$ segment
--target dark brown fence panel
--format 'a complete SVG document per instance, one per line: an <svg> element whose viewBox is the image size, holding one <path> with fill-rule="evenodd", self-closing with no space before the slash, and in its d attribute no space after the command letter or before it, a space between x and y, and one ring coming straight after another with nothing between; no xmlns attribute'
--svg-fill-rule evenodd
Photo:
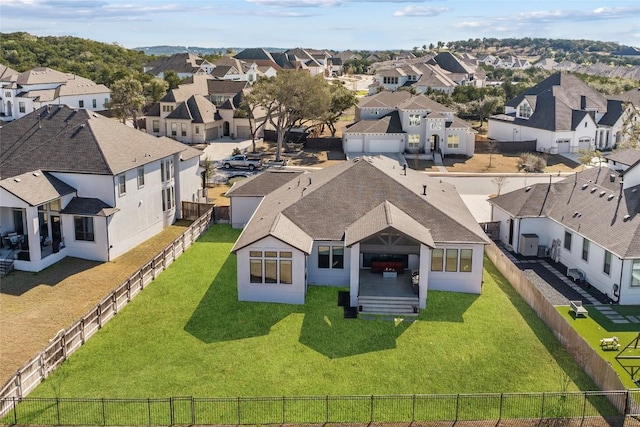
<svg viewBox="0 0 640 427"><path fill-rule="evenodd" d="M317 150L331 150L342 151L342 138L307 138L304 144L305 148Z"/></svg>
<svg viewBox="0 0 640 427"><path fill-rule="evenodd" d="M537 140L517 141L487 141L475 140L475 153L488 153L491 142L495 142L497 153L506 154L519 154L525 152L535 152L537 148Z"/></svg>

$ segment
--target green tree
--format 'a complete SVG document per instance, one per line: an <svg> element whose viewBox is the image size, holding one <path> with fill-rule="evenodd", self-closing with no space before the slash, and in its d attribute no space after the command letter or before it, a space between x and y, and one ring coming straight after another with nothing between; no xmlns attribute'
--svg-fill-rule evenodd
<svg viewBox="0 0 640 427"><path fill-rule="evenodd" d="M503 105L504 101L501 97L493 96L486 96L473 102L473 106L472 111L478 118L480 122L480 129L484 121L490 116L495 113L499 106Z"/></svg>
<svg viewBox="0 0 640 427"><path fill-rule="evenodd" d="M144 85L144 92L147 101L146 105L152 105L159 102L164 96L167 92L169 85L165 80L158 78L154 78Z"/></svg>
<svg viewBox="0 0 640 427"><path fill-rule="evenodd" d="M243 94L240 105L240 109L245 113L248 119L252 141L252 151L256 152L256 141L257 135L260 130L267 122L266 118L264 114L264 110L260 105L261 95L260 91L247 90Z"/></svg>
<svg viewBox="0 0 640 427"><path fill-rule="evenodd" d="M176 71L172 70L168 70L164 72L164 79L168 84L168 90L174 89L176 88L181 84L182 80L178 75Z"/></svg>
<svg viewBox="0 0 640 427"><path fill-rule="evenodd" d="M307 72L291 70L281 70L275 77L259 79L252 87L252 93L256 105L264 109L266 113L266 118L276 130L277 138L276 161L281 161L281 153L285 139L285 135L295 126L302 126L311 121L320 119L330 107L331 100L327 83L321 75L313 77Z"/></svg>
<svg viewBox="0 0 640 427"><path fill-rule="evenodd" d="M133 120L133 124L136 129L138 128L137 120L146 101L143 91L142 83L133 77L129 77L116 81L111 88L111 99L107 106L112 113L116 117L124 123L130 118Z"/></svg>
<svg viewBox="0 0 640 427"><path fill-rule="evenodd" d="M333 84L329 85L330 107L322 119L323 123L327 125L331 132L331 137L335 137L336 131L336 124L344 112L345 111L355 106L358 101L355 93L348 89L342 84L336 81Z"/></svg>

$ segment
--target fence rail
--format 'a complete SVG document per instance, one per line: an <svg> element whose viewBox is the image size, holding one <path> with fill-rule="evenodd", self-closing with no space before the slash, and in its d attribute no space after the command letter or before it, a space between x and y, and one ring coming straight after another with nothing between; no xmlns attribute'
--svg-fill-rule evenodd
<svg viewBox="0 0 640 427"><path fill-rule="evenodd" d="M295 397L237 397L203 398L185 397L134 399L8 398L1 403L10 409L0 422L7 424L70 425L101 425L229 425L258 424L395 423L521 419L531 420L605 418L609 420L618 420L639 415L640 390L602 392L479 394L422 395L317 396ZM625 410L622 414L611 404L612 399L618 402Z"/></svg>
<svg viewBox="0 0 640 427"><path fill-rule="evenodd" d="M11 377L0 390L0 418L15 406L15 401L23 398L46 378L56 367L81 346L107 322L116 314L190 246L209 228L213 220L213 209L209 209L202 215L184 232L171 243L133 274L86 314L67 329L59 331L56 336L52 338L46 348L30 360Z"/></svg>

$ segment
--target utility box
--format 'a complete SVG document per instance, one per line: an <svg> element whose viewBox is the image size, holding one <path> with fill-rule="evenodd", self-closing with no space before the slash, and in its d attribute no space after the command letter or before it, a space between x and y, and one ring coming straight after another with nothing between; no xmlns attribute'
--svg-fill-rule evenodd
<svg viewBox="0 0 640 427"><path fill-rule="evenodd" d="M522 234L520 240L520 244L519 253L524 256L538 256L538 234Z"/></svg>

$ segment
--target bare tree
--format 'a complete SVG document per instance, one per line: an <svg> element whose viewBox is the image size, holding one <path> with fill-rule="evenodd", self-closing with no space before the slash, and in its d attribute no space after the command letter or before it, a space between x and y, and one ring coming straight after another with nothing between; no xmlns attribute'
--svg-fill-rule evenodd
<svg viewBox="0 0 640 427"><path fill-rule="evenodd" d="M496 186L497 191L497 195L499 196L503 187L506 183L508 179L504 176L497 176L492 179L492 183Z"/></svg>
<svg viewBox="0 0 640 427"><path fill-rule="evenodd" d="M486 146L487 153L489 154L489 161L488 168L492 168L492 159L494 154L498 154L500 151L499 147L499 143L495 140L488 140Z"/></svg>

